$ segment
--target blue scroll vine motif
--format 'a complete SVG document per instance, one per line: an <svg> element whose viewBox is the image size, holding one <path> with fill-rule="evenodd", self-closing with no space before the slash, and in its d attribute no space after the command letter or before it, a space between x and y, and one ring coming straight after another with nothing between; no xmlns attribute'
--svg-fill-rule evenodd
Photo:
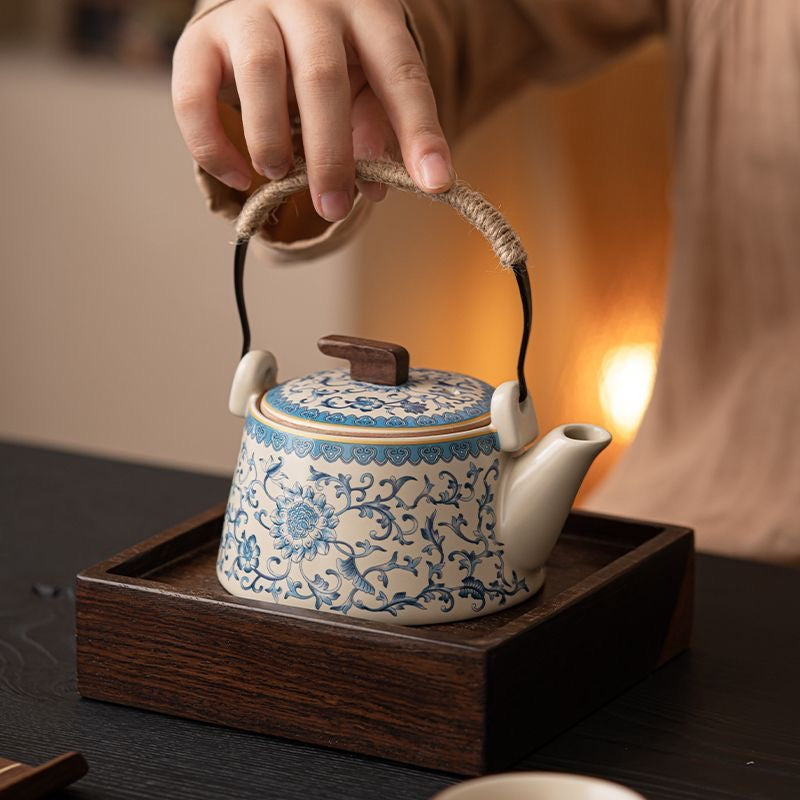
<svg viewBox="0 0 800 800"><path fill-rule="evenodd" d="M308 481L304 485L291 481L284 471L282 456L259 457L249 452L246 441L242 447L227 508L217 565L220 572L253 595L268 593L276 603L291 597L346 615L353 607L372 612L387 612L394 616L407 607L423 608L437 601L444 613L453 609L457 597L470 599L476 614L490 601L502 606L508 598L529 588L514 570L507 578L502 547L495 535L494 489L498 476L497 458L487 467L471 462L463 482L448 470L439 470L435 482L426 473L421 480L411 475L391 476L378 481L368 470L355 479L349 474L330 474L310 465ZM351 544L338 538L336 529L350 517L373 520L375 525L366 538ZM397 571L426 576L426 584L415 594L390 590L391 574ZM248 525L253 521L270 535L276 555L263 553ZM337 568L315 569L313 560L334 550ZM444 580L447 562L458 564L458 582ZM476 575L480 564L489 563L494 580L487 582ZM387 554L368 567L363 560L375 553ZM420 526L413 511L423 511L424 523ZM403 554L405 548L424 555ZM447 550L450 542L458 543L455 549Z"/></svg>
<svg viewBox="0 0 800 800"><path fill-rule="evenodd" d="M491 386L475 378L437 370L413 368L410 372L409 382L398 386L384 386L353 381L346 370L331 370L323 371L276 386L266 394L266 403L279 411L307 420L341 425L389 428L445 425L470 419L488 410L493 391Z"/></svg>

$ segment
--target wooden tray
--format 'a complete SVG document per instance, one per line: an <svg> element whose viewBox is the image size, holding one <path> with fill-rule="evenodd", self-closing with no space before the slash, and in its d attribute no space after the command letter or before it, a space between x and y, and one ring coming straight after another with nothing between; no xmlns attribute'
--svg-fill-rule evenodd
<svg viewBox="0 0 800 800"><path fill-rule="evenodd" d="M77 666L79 691L83 696L462 774L475 774L505 768L618 694L689 645L693 584L693 534L689 529L579 513L571 514L549 563L544 589L534 598L507 611L474 620L414 628L362 620L229 596L217 583L214 566L225 506L219 506L84 571L77 577Z"/></svg>

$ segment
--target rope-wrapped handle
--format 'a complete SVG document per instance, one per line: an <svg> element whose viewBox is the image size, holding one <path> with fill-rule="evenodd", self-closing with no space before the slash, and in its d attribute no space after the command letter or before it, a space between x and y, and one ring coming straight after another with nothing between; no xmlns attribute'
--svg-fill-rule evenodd
<svg viewBox="0 0 800 800"><path fill-rule="evenodd" d="M527 268L527 254L518 236L498 209L493 206L478 192L458 180L449 191L438 194L428 194L421 191L401 164L391 161L356 161L356 177L361 180L380 183L448 205L454 209L477 229L490 245L503 267L513 271L519 289L523 310L523 328L517 366L521 402L527 397L524 364L530 333L532 310L530 283ZM309 185L305 164L299 163L285 178L263 185L246 201L235 225L237 238L234 270L236 297L243 335L243 355L250 349L250 335L243 290L244 263L249 239L256 234L270 214L288 198Z"/></svg>

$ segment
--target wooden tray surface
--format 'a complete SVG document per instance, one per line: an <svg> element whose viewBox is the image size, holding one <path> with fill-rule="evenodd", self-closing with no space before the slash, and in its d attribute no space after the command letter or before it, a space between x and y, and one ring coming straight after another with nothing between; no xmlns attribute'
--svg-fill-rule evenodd
<svg viewBox="0 0 800 800"><path fill-rule="evenodd" d="M693 582L693 536L690 529L573 512L548 563L545 586L533 599L502 612L463 622L414 627L358 619L230 596L217 582L214 568L225 506L218 506L80 573L77 582L77 659L79 692L84 696L464 774L477 774L509 766L689 646Z"/></svg>

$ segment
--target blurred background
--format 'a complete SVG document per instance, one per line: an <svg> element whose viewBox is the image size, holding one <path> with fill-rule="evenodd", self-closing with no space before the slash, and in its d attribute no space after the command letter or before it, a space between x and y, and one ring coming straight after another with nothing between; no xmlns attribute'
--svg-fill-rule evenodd
<svg viewBox="0 0 800 800"><path fill-rule="evenodd" d="M0 176L0 264L0 438L226 474L234 464L241 424L226 411L229 383L238 360L239 335L232 290L230 224L208 214L173 119L169 93L169 56L193 3L176 0L35 0L0 5ZM588 81L565 88L536 88L520 96L457 145L458 174L500 206L528 246L534 291L534 328L528 371L542 429L571 420L604 423L616 437L584 483L583 498L613 465L635 433L651 390L659 344L668 247L669 125L668 69L663 44L653 41ZM316 338L334 332L398 341L410 350L413 364L468 372L495 384L512 377L520 320L514 280L500 272L483 240L447 208L395 194L377 208L362 235L341 253L300 266L274 266L254 251L246 283L256 345L277 353L283 379L325 366L327 359L316 352Z"/></svg>

